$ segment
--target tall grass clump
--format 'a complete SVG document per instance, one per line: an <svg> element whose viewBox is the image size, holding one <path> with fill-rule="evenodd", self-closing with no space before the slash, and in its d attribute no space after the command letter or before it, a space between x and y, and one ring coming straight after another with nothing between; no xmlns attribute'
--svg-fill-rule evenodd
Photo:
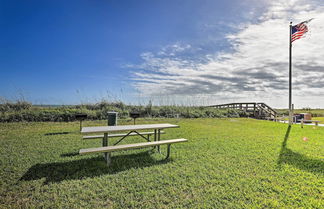
<svg viewBox="0 0 324 209"><path fill-rule="evenodd" d="M128 105L121 102L114 102L102 101L97 103L89 104L53 106L47 105L48 106L33 105L29 102L23 101L11 102L8 101L0 103L0 122L5 122L36 121L67 122L76 120L75 115L79 113L87 114L89 120L99 120L107 118L107 113L111 111L119 112L118 113L119 118L128 118L130 112L138 112L142 117L161 118L215 118L238 117L242 116L244 113L238 110L221 110L209 107L185 106L170 105L158 106L154 106L151 101L146 105Z"/></svg>

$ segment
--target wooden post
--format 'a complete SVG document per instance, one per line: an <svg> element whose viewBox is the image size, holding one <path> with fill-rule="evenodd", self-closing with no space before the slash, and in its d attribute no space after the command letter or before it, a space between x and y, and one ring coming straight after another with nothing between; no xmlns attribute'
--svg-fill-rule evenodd
<svg viewBox="0 0 324 209"><path fill-rule="evenodd" d="M253 109L254 117L256 117L256 104L254 103Z"/></svg>
<svg viewBox="0 0 324 209"><path fill-rule="evenodd" d="M302 119L301 122L301 128L303 128L304 123L304 119Z"/></svg>

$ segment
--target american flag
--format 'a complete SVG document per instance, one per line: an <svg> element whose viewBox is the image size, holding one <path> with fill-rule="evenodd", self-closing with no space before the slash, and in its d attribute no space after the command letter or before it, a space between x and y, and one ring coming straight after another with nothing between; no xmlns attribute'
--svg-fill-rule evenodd
<svg viewBox="0 0 324 209"><path fill-rule="evenodd" d="M310 22L312 19L305 21L298 24L294 26L292 26L292 30L291 41L292 42L303 37L304 37L304 35L308 32L308 28L306 24Z"/></svg>

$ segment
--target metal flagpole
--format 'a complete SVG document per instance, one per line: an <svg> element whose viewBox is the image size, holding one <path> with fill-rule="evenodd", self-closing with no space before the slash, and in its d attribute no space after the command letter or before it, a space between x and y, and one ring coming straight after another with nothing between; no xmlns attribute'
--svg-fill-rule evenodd
<svg viewBox="0 0 324 209"><path fill-rule="evenodd" d="M293 124L292 123L292 44L291 40L292 32L292 22L290 22L289 31L289 125Z"/></svg>

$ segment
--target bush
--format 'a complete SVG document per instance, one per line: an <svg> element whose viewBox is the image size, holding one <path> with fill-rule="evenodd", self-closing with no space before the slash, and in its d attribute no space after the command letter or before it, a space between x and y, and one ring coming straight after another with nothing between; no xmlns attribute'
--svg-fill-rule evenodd
<svg viewBox="0 0 324 209"><path fill-rule="evenodd" d="M59 122L63 121L67 122L76 120L75 115L78 113L82 113L87 114L89 120L98 120L107 119L107 112L112 111L118 112L118 118L129 118L129 113L135 111L140 113L141 117L166 117L201 118L210 117L208 118L231 117L241 117L242 112L235 110L222 110L209 107L204 107L172 106L153 106L151 102L145 106L126 105L121 102L115 102L111 103L104 101L94 104L59 106L34 106L30 103L21 101L16 103L7 102L0 104L0 122L38 121L46 121Z"/></svg>
<svg viewBox="0 0 324 209"><path fill-rule="evenodd" d="M0 104L0 112L13 111L19 111L29 109L31 109L32 105L31 103L24 101L19 101L15 103L9 102L7 102Z"/></svg>

